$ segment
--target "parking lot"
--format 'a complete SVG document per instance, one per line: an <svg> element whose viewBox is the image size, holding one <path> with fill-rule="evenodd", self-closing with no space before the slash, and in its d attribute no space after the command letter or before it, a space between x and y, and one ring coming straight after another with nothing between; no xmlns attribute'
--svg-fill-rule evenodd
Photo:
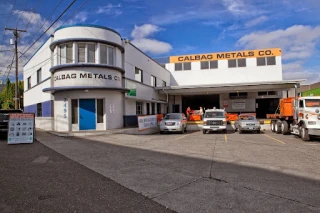
<svg viewBox="0 0 320 213"><path fill-rule="evenodd" d="M74 138L63 138L43 133L38 134L39 140L56 151L117 182L126 187L144 195L173 210L180 212L236 212L249 212L253 211L266 212L320 212L320 171L319 160L320 144L319 140L304 142L293 136L287 136L274 134L269 131L263 131L259 134L217 133L207 134L197 131L184 134L171 134L137 135L115 134ZM48 140L55 137L53 141Z"/></svg>

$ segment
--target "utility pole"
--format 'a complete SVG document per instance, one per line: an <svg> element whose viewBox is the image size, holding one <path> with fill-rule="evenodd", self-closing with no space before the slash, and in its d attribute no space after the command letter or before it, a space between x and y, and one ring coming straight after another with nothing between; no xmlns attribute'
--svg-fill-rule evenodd
<svg viewBox="0 0 320 213"><path fill-rule="evenodd" d="M20 98L19 97L18 74L18 41L19 33L17 32L26 32L26 30L20 30L16 28L15 29L11 28L9 28L5 27L5 31L6 30L14 31L13 32L15 39L15 54L16 64L15 81L15 99L14 97L15 103L15 109L19 109L19 102Z"/></svg>

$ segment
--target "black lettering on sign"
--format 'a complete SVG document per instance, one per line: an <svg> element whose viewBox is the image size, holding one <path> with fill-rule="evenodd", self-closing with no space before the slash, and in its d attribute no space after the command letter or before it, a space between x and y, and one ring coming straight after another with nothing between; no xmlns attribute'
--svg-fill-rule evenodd
<svg viewBox="0 0 320 213"><path fill-rule="evenodd" d="M101 74L100 73L98 78L100 79L103 79L103 75Z"/></svg>
<svg viewBox="0 0 320 213"><path fill-rule="evenodd" d="M233 56L230 57L234 58L236 53L229 53Z"/></svg>
<svg viewBox="0 0 320 213"><path fill-rule="evenodd" d="M188 56L186 56L184 60L184 61L189 60L190 60Z"/></svg>
<svg viewBox="0 0 320 213"><path fill-rule="evenodd" d="M184 61L183 58L184 57L178 57L178 61Z"/></svg>
<svg viewBox="0 0 320 213"><path fill-rule="evenodd" d="M114 80L116 80L117 82L118 78L117 76L116 76L114 76Z"/></svg>
<svg viewBox="0 0 320 213"><path fill-rule="evenodd" d="M110 75L108 75L108 79L111 80L112 80L112 76Z"/></svg>
<svg viewBox="0 0 320 213"><path fill-rule="evenodd" d="M81 72L80 74L80 78L87 78L87 73L82 74Z"/></svg>
<svg viewBox="0 0 320 213"><path fill-rule="evenodd" d="M241 52L238 52L236 56L237 57L243 57Z"/></svg>
<svg viewBox="0 0 320 213"><path fill-rule="evenodd" d="M66 79L71 79L70 74L66 74Z"/></svg>
<svg viewBox="0 0 320 213"><path fill-rule="evenodd" d="M248 54L249 57L253 57L254 56L254 52L253 51L249 51Z"/></svg>
<svg viewBox="0 0 320 213"><path fill-rule="evenodd" d="M223 59L224 58L224 54L217 54L217 59Z"/></svg>
<svg viewBox="0 0 320 213"><path fill-rule="evenodd" d="M259 51L258 54L260 56L264 56L264 51Z"/></svg>
<svg viewBox="0 0 320 213"><path fill-rule="evenodd" d="M212 58L213 60L213 55L207 55L207 59L211 60Z"/></svg>
<svg viewBox="0 0 320 213"><path fill-rule="evenodd" d="M271 50L266 50L265 53L267 55L272 55L272 54Z"/></svg>
<svg viewBox="0 0 320 213"><path fill-rule="evenodd" d="M65 75L63 73L62 78L63 79L65 79Z"/></svg>
<svg viewBox="0 0 320 213"><path fill-rule="evenodd" d="M226 53L225 56L226 58L230 58L230 53Z"/></svg>
<svg viewBox="0 0 320 213"><path fill-rule="evenodd" d="M196 55L195 58L195 60L200 60L200 55Z"/></svg>
<svg viewBox="0 0 320 213"><path fill-rule="evenodd" d="M71 78L74 79L76 78L76 74L74 73L75 74L71 74Z"/></svg>
<svg viewBox="0 0 320 213"><path fill-rule="evenodd" d="M88 73L88 78L92 78L92 73Z"/></svg>
<svg viewBox="0 0 320 213"><path fill-rule="evenodd" d="M96 78L98 77L96 76L100 74L93 74L95 79Z"/></svg>
<svg viewBox="0 0 320 213"><path fill-rule="evenodd" d="M201 60L207 60L206 56L204 55L202 55L201 58Z"/></svg>

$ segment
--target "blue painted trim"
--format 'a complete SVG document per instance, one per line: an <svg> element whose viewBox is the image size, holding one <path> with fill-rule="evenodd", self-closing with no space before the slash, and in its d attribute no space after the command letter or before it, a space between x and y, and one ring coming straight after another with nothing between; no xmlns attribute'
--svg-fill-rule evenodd
<svg viewBox="0 0 320 213"><path fill-rule="evenodd" d="M123 53L125 49L124 48L123 46L117 43L116 43L101 39L89 38L68 38L66 39L56 40L50 44L50 49L53 50L54 50L55 46L59 45L60 44L71 42L96 42L105 44L113 46L119 48L121 51Z"/></svg>
<svg viewBox="0 0 320 213"><path fill-rule="evenodd" d="M59 30L66 28L75 27L88 27L97 28L101 29L108 30L115 33L121 37L120 33L119 33L116 31L110 28L98 25L90 24L71 24L69 25L65 25L61 26L54 31L54 33L58 31Z"/></svg>
<svg viewBox="0 0 320 213"><path fill-rule="evenodd" d="M109 90L125 92L129 92L131 90L124 88L109 87L97 86L65 86L61 87L54 87L46 88L41 91L46 92L50 92L52 93L60 91L77 90Z"/></svg>
<svg viewBox="0 0 320 213"><path fill-rule="evenodd" d="M26 92L41 84L46 81L52 78L50 77L47 78L43 80L37 84L26 90L23 92Z"/></svg>
<svg viewBox="0 0 320 213"><path fill-rule="evenodd" d="M43 46L51 37L51 36L46 40L45 39L44 43L42 43L40 47L32 54L28 60L24 65L25 67L35 55Z"/></svg>
<svg viewBox="0 0 320 213"><path fill-rule="evenodd" d="M122 74L125 73L125 70L121 68L104 64L97 64L83 63L79 63L77 64L67 64L57 65L50 68L49 70L51 73L55 73L57 70L70 68L79 67L90 67L105 68L112 69L121 72Z"/></svg>

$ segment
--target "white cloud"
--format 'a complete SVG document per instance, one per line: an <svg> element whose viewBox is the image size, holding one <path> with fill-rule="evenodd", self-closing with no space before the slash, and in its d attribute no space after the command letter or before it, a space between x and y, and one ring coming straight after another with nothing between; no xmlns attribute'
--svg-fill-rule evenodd
<svg viewBox="0 0 320 213"><path fill-rule="evenodd" d="M234 15L241 15L245 13L246 13L246 9L247 9L246 5L240 0L223 0L223 4L224 4L228 11Z"/></svg>
<svg viewBox="0 0 320 213"><path fill-rule="evenodd" d="M88 12L82 12L78 13L75 17L74 15L74 18L66 22L68 23L65 24L69 24L82 23L86 22L88 18Z"/></svg>
<svg viewBox="0 0 320 213"><path fill-rule="evenodd" d="M163 29L155 25L149 24L143 24L145 25L137 26L135 25L133 30L131 33L131 37L133 38L132 43L140 49L145 52L148 52L154 54L161 54L169 52L172 48L172 46L168 43L154 39L146 38L148 37L162 30L164 30Z"/></svg>
<svg viewBox="0 0 320 213"><path fill-rule="evenodd" d="M134 29L131 34L131 35L134 39L138 39L147 37L153 34L162 30L163 29L155 25L149 24L143 24L145 25L137 26L135 24Z"/></svg>
<svg viewBox="0 0 320 213"><path fill-rule="evenodd" d="M143 38L141 39L136 39L132 41L133 44L143 51L155 54L161 54L169 52L172 48L172 46L168 43L160 41L153 39Z"/></svg>
<svg viewBox="0 0 320 213"><path fill-rule="evenodd" d="M295 62L287 63L283 64L283 78L286 80L302 79L306 79L306 82L303 83L312 83L319 82L320 80L320 67L314 67L310 69L306 69L303 67L304 61L293 61Z"/></svg>
<svg viewBox="0 0 320 213"><path fill-rule="evenodd" d="M261 24L269 19L267 18L269 17L263 16L261 16L257 18L247 22L245 25L247 27L251 27Z"/></svg>
<svg viewBox="0 0 320 213"><path fill-rule="evenodd" d="M122 7L120 3L116 5L117 4L113 4L109 3L108 4L104 6L100 6L97 11L98 14L117 15L115 16L122 14L122 10L119 9Z"/></svg>
<svg viewBox="0 0 320 213"><path fill-rule="evenodd" d="M299 25L295 25L286 29L281 29L269 32L263 31L254 32L246 35L240 38L237 42L237 46L243 47L247 49L267 48L278 47L282 48L283 58L285 60L292 60L305 59L310 57L314 53L316 49L316 45L319 44L320 34L320 26L313 27L309 26Z"/></svg>

